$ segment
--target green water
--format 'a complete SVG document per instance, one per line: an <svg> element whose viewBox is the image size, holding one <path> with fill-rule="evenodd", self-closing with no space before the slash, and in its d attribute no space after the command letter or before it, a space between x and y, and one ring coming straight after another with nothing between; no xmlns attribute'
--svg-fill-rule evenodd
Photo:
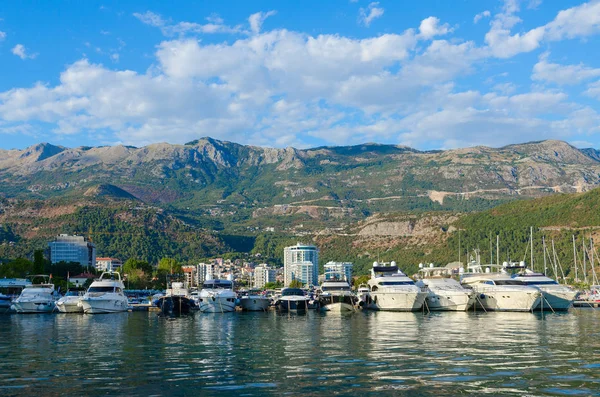
<svg viewBox="0 0 600 397"><path fill-rule="evenodd" d="M428 315L408 313L370 312L345 315L311 313L291 316L268 313L201 314L169 321L150 313L128 313L105 315L45 314L0 316L0 395L77 396L81 395L190 396L222 395L245 396L279 395L300 396L325 395L402 395L413 396L498 395L532 396L549 395L600 395L600 310L576 309L568 313L542 315L527 313L440 313Z"/></svg>

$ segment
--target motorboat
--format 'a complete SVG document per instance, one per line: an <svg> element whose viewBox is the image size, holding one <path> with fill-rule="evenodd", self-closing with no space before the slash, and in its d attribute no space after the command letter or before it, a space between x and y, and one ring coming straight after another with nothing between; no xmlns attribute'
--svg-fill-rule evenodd
<svg viewBox="0 0 600 397"><path fill-rule="evenodd" d="M32 284L31 280L23 279L17 279L13 278L9 279L5 278L0 280L0 312L2 312L10 310L13 300L19 296L24 288Z"/></svg>
<svg viewBox="0 0 600 397"><path fill-rule="evenodd" d="M235 309L237 297L236 293L233 290L233 281L222 279L213 279L211 280L207 280L203 283L203 287L199 294L199 308L200 312L217 313L233 312Z"/></svg>
<svg viewBox="0 0 600 397"><path fill-rule="evenodd" d="M195 304L193 300L189 297L189 292L183 281L180 281L184 278L179 275L169 275L167 278L167 288L165 294L158 299L156 306L160 308L163 315L173 316L189 314Z"/></svg>
<svg viewBox="0 0 600 397"><path fill-rule="evenodd" d="M271 299L265 295L258 293L255 291L249 291L241 296L239 300L240 306L244 311L267 311L271 303Z"/></svg>
<svg viewBox="0 0 600 397"><path fill-rule="evenodd" d="M419 279L415 285L427 288L429 292L425 301L429 310L434 311L465 311L472 307L476 299L474 290L464 288L456 279L452 278L453 270L446 267L436 267L432 264L425 268L423 264L419 264Z"/></svg>
<svg viewBox="0 0 600 397"><path fill-rule="evenodd" d="M356 310L358 299L356 295L352 291L349 282L340 274L336 272L330 272L325 274L325 279L321 285L320 292L318 295L318 299L320 308L325 311L344 312L351 312Z"/></svg>
<svg viewBox="0 0 600 397"><path fill-rule="evenodd" d="M428 295L428 289L417 286L414 281L407 276L397 267L396 262L393 261L389 263L382 263L374 262L371 271L371 279L367 282L370 290L366 308L376 310L401 311L416 311L421 309Z"/></svg>
<svg viewBox="0 0 600 397"><path fill-rule="evenodd" d="M360 308L366 308L368 305L370 301L370 290L369 286L365 284L360 284L357 290L358 304Z"/></svg>
<svg viewBox="0 0 600 397"><path fill-rule="evenodd" d="M460 280L462 285L467 288L471 288L476 294L476 301L475 306L486 311L532 311L541 303L541 294L539 289L529 286L524 285L521 281L513 279L502 266L492 264L486 265L482 265L477 261L473 261L468 265L467 272L460 275Z"/></svg>
<svg viewBox="0 0 600 397"><path fill-rule="evenodd" d="M578 291L566 285L561 285L555 280L542 273L538 273L526 268L525 262L519 262L518 264L514 263L506 263L504 267L508 269L517 269L520 271L512 275L513 279L521 282L522 285L533 287L538 289L542 294L542 298L539 305L534 310L545 310L564 311L569 309L573 304L579 293Z"/></svg>
<svg viewBox="0 0 600 397"><path fill-rule="evenodd" d="M56 303L56 307L60 313L83 313L83 307L79 303L86 291L84 288L72 288L67 291L63 297L59 298Z"/></svg>
<svg viewBox="0 0 600 397"><path fill-rule="evenodd" d="M288 287L282 289L281 294L278 298L276 303L278 310L286 312L304 312L309 309L309 305L310 297L306 296L305 292L299 288L294 288Z"/></svg>
<svg viewBox="0 0 600 397"><path fill-rule="evenodd" d="M125 287L121 279L120 273L109 271L101 274L100 278L94 280L84 295L80 300L80 304L85 314L97 314L123 312L129 310L128 299L124 292Z"/></svg>
<svg viewBox="0 0 600 397"><path fill-rule="evenodd" d="M55 307L55 303L57 298L57 294L52 283L50 283L50 276L44 275L35 275L29 277L31 280L31 284L26 285L21 292L21 293L12 303L11 308L18 313L48 313L53 311Z"/></svg>

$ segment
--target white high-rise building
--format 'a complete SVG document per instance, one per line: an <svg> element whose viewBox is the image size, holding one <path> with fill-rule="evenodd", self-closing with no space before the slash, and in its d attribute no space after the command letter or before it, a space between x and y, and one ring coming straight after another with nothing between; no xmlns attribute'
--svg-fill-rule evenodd
<svg viewBox="0 0 600 397"><path fill-rule="evenodd" d="M317 283L318 277L318 250L316 246L297 243L297 245L284 248L284 285L288 286L294 278L299 280L308 285L313 285ZM311 276L305 275L308 270L307 262L309 262L313 265L311 269ZM294 264L299 265L294 267Z"/></svg>
<svg viewBox="0 0 600 397"><path fill-rule="evenodd" d="M50 255L51 263L55 264L59 262L76 262L83 266L96 267L96 248L94 244L88 241L82 236L73 236L65 234L61 234L48 244L50 248Z"/></svg>
<svg viewBox="0 0 600 397"><path fill-rule="evenodd" d="M276 281L276 269L269 268L267 264L262 264L255 267L254 272L254 282L253 284L254 288L262 288L268 283Z"/></svg>
<svg viewBox="0 0 600 397"><path fill-rule="evenodd" d="M352 272L353 264L349 262L336 262L330 261L324 265L324 270L325 280L329 280L335 278L343 278L350 283L352 282Z"/></svg>
<svg viewBox="0 0 600 397"><path fill-rule="evenodd" d="M213 263L209 264L201 263L197 265L196 277L197 279L197 284L200 288L206 280L211 280L216 279L217 265Z"/></svg>

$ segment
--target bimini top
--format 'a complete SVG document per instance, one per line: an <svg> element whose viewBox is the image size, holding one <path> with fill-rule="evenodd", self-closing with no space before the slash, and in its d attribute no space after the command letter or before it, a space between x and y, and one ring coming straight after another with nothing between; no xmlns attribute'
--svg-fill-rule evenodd
<svg viewBox="0 0 600 397"><path fill-rule="evenodd" d="M374 262L373 265L372 272L373 276L377 277L384 276L388 276L396 274L404 275L397 266L395 261L389 263L385 263Z"/></svg>

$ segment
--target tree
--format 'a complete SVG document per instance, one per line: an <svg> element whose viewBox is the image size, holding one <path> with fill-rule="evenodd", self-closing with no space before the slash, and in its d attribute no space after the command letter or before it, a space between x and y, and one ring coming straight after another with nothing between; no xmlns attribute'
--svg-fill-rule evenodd
<svg viewBox="0 0 600 397"><path fill-rule="evenodd" d="M164 272L170 274L177 274L182 273L182 268L181 266L175 259L171 258L163 258L159 261L158 268L158 272Z"/></svg>
<svg viewBox="0 0 600 397"><path fill-rule="evenodd" d="M138 269L148 275L152 275L152 266L148 262L140 260L133 258L129 258L123 265L123 270L122 268L123 273L129 273L134 270Z"/></svg>
<svg viewBox="0 0 600 397"><path fill-rule="evenodd" d="M44 257L43 250L38 249L34 251L34 255L33 270L36 274L42 274L44 271L46 263L46 259Z"/></svg>
<svg viewBox="0 0 600 397"><path fill-rule="evenodd" d="M368 284L366 283L370 280L370 276L368 275L364 275L354 278L353 284L355 288L357 288L362 284Z"/></svg>
<svg viewBox="0 0 600 397"><path fill-rule="evenodd" d="M13 278L17 278L24 277L28 275L33 273L34 268L32 262L24 258L18 258L10 262L0 265L0 277Z"/></svg>
<svg viewBox="0 0 600 397"><path fill-rule="evenodd" d="M281 288L283 287L283 283L278 281L274 282L270 282L265 284L263 288L266 289L276 289Z"/></svg>
<svg viewBox="0 0 600 397"><path fill-rule="evenodd" d="M301 283L303 282L297 279L295 279L291 281L289 285L290 288L302 288L304 285L304 283Z"/></svg>

